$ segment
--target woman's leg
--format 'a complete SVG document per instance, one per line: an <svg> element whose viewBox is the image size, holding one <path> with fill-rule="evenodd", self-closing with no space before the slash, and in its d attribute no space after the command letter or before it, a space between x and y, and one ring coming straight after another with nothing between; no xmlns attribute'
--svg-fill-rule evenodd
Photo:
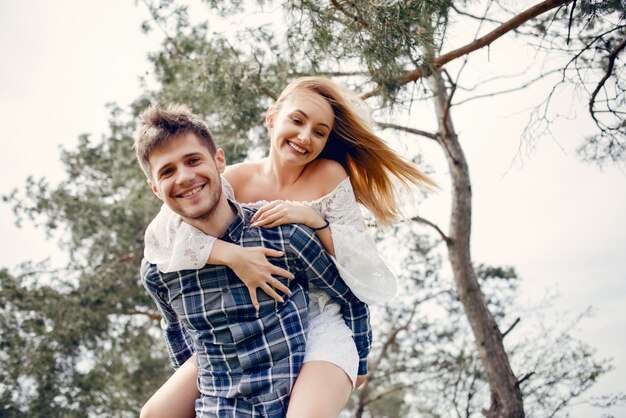
<svg viewBox="0 0 626 418"><path fill-rule="evenodd" d="M143 407L141 411L140 418L195 418L195 401L200 396L197 386L197 381L198 373L195 354L185 362L148 401Z"/></svg>
<svg viewBox="0 0 626 418"><path fill-rule="evenodd" d="M352 382L344 370L335 364L325 361L309 361L304 363L298 376L290 397L287 418L337 418L340 412L346 405L352 391Z"/></svg>

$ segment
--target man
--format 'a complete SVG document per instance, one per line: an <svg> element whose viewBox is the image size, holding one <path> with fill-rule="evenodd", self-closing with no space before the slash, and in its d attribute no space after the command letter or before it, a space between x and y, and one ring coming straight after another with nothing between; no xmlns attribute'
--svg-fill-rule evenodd
<svg viewBox="0 0 626 418"><path fill-rule="evenodd" d="M259 309L255 308L246 287L227 266L207 265L202 269L163 273L144 260L141 271L142 281L163 316L162 323L171 359L175 367L179 367L195 352L199 372L198 384L201 395L196 405L197 416L218 417L247 416L282 417L286 415L289 395L303 361L307 328L308 282L324 290L341 306L344 319L353 332L360 359L359 375L367 374L366 358L371 344L368 307L354 296L340 278L334 265L313 231L301 225L284 225L274 228L258 228L249 226L254 211L227 199L222 190L220 175L226 166L223 150L217 149L206 124L185 106L177 105L162 109L153 106L142 113L135 146L138 159L154 193L186 222L208 234L244 246L261 246L282 252L284 256L271 259L278 268L292 271L295 280L274 279L290 289L282 303L277 303L264 294L259 295Z"/></svg>

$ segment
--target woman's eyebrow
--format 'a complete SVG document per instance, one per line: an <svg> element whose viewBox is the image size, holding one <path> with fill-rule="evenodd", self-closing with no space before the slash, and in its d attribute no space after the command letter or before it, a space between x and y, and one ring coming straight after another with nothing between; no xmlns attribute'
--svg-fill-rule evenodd
<svg viewBox="0 0 626 418"><path fill-rule="evenodd" d="M299 109L296 109L292 112L297 113L299 113L303 115L304 117L308 119L309 118L307 114L303 111ZM321 122L323 123L318 123L318 125L320 125L324 126L328 129L330 130L331 129L330 126L325 123Z"/></svg>

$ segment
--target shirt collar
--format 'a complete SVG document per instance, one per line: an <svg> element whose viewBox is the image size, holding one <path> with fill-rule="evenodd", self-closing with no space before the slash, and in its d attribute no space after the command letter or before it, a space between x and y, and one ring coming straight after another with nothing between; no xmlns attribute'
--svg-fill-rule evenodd
<svg viewBox="0 0 626 418"><path fill-rule="evenodd" d="M232 241L237 243L240 242L247 222L245 214L242 206L233 200L227 197L228 202L233 209L235 209L235 216L229 226L225 232L222 236L223 237L229 236Z"/></svg>

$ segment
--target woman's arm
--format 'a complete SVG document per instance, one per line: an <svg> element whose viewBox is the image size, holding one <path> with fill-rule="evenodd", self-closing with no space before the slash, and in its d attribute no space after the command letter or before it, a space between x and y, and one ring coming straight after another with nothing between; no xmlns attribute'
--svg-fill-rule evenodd
<svg viewBox="0 0 626 418"><path fill-rule="evenodd" d="M225 265L231 268L247 287L254 306L258 308L257 288L260 288L276 301L284 301L276 290L290 295L289 289L271 276L276 275L290 279L294 276L289 272L273 265L266 258L283 256L279 251L257 247L244 248L234 244L225 242L206 234L182 220L183 219L164 204L160 212L150 224L146 230L144 255L149 262L156 264L160 271L165 272L184 270L197 270L202 268L207 264ZM229 198L233 198L234 192L227 179L221 178L224 191Z"/></svg>
<svg viewBox="0 0 626 418"><path fill-rule="evenodd" d="M314 230L328 253L334 256L335 252L330 227L324 227L327 223L325 219L315 210L300 203L283 201L275 201L265 205L258 210L251 220L253 226L269 228L288 223L297 223L305 225Z"/></svg>

